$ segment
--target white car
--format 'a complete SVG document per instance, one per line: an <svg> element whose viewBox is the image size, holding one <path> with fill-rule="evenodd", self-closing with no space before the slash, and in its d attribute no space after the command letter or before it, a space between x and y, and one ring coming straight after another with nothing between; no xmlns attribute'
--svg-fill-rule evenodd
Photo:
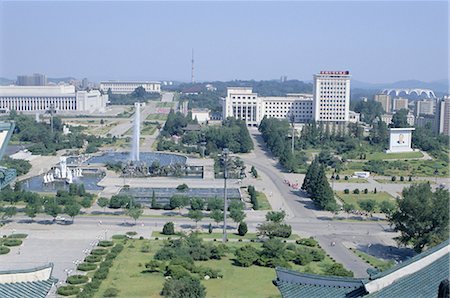
<svg viewBox="0 0 450 298"><path fill-rule="evenodd" d="M61 216L58 216L54 219L57 221L66 221L66 219L65 218Z"/></svg>

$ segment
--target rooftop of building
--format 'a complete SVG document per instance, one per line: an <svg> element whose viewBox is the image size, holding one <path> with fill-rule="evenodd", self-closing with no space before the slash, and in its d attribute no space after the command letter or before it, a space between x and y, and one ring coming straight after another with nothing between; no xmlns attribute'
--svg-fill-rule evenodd
<svg viewBox="0 0 450 298"><path fill-rule="evenodd" d="M72 85L40 86L21 86L11 85L9 86L0 86L0 96L19 96L21 95L26 96L33 95L37 96L46 95L66 95L75 94L75 87Z"/></svg>
<svg viewBox="0 0 450 298"><path fill-rule="evenodd" d="M46 265L34 268L22 270L16 270L0 271L0 297L17 298L29 297L38 298L42 298L46 297L53 286L58 280L52 277L53 265L52 263Z"/></svg>
<svg viewBox="0 0 450 298"><path fill-rule="evenodd" d="M116 83L137 84L161 84L161 82L157 81L141 81L139 80L135 81L131 81L113 80L108 80L106 81L101 81L100 84Z"/></svg>
<svg viewBox="0 0 450 298"><path fill-rule="evenodd" d="M281 268L276 268L277 278L274 282L279 289L283 297L287 298L292 297L382 297L390 298L405 297L425 297L429 298L438 297L438 290L442 282L447 280L448 286L449 272L449 265L450 252L449 239L442 243L406 261L401 264L383 272L372 275L369 279L351 278L345 278L330 276L323 276L298 272Z"/></svg>

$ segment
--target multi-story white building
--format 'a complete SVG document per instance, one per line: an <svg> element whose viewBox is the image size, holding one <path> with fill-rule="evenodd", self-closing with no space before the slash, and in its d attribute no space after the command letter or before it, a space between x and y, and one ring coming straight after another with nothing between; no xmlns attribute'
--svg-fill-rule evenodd
<svg viewBox="0 0 450 298"><path fill-rule="evenodd" d="M258 126L264 116L282 119L294 120L296 122L306 122L312 119L313 109L313 102L312 95L308 94L292 94L282 97L258 97L258 94L253 92L251 87L230 87L227 92L227 96L223 101L223 118L232 117L245 120L248 126Z"/></svg>
<svg viewBox="0 0 450 298"><path fill-rule="evenodd" d="M436 126L436 131L441 134L446 134L444 135L450 136L450 96L446 96L441 100L437 101L435 118Z"/></svg>
<svg viewBox="0 0 450 298"><path fill-rule="evenodd" d="M227 90L227 96L222 103L223 119L226 119L228 117L234 117L238 119L246 120L247 125L252 126L258 126L263 117L261 99L259 99L257 94L253 92L251 87L228 87Z"/></svg>
<svg viewBox="0 0 450 298"><path fill-rule="evenodd" d="M333 122L340 123L349 121L350 89L350 76L349 71L321 71L320 73L314 75L314 80L313 95L314 99L313 112L313 119L322 122Z"/></svg>
<svg viewBox="0 0 450 298"><path fill-rule="evenodd" d="M103 112L109 99L107 95L103 95L97 90L75 92L75 87L70 85L60 85L58 86L0 86L0 109L7 111L13 110L26 113L44 112L52 108L61 112L84 112L82 113Z"/></svg>
<svg viewBox="0 0 450 298"><path fill-rule="evenodd" d="M161 83L156 81L101 81L100 84L100 90L106 93L110 89L113 94L128 94L132 93L135 89L139 87L143 87L147 92L161 92Z"/></svg>
<svg viewBox="0 0 450 298"><path fill-rule="evenodd" d="M387 124L388 125L392 123L393 115L394 114L385 114L381 115L381 120ZM407 122L410 126L414 126L415 122L415 117L413 114L409 113L408 112L407 118Z"/></svg>

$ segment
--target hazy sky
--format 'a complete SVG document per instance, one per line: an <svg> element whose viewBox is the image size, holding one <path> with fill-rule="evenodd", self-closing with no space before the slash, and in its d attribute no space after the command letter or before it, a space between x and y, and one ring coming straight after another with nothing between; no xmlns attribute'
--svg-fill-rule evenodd
<svg viewBox="0 0 450 298"><path fill-rule="evenodd" d="M274 79L284 75L291 79L312 80L312 74L322 70L350 70L354 79L369 82L390 82L409 79L429 81L448 78L448 2L336 2L101 2L16 2L0 0L0 76L14 79L17 74L45 73L50 77L73 76L79 78L87 77L94 81L111 79L190 80L191 49L195 48L195 75L197 81L241 79Z"/></svg>

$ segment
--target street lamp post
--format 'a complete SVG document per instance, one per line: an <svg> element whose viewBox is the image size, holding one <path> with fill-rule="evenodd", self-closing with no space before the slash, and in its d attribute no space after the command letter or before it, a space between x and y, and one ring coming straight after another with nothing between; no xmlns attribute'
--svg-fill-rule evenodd
<svg viewBox="0 0 450 298"><path fill-rule="evenodd" d="M228 168L228 164L229 152L228 148L224 148L222 152L222 158L224 162L224 217L223 222L224 220L223 231L223 242L226 243L227 239L227 230L226 232L227 226L226 222L227 214L227 188Z"/></svg>

